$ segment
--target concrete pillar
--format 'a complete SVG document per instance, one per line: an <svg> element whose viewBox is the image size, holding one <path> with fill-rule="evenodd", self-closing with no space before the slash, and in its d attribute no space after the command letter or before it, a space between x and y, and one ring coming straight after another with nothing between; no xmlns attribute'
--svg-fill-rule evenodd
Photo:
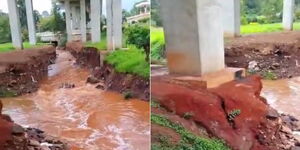
<svg viewBox="0 0 300 150"><path fill-rule="evenodd" d="M222 6L223 23L224 29L224 34L226 37L230 37L239 36L240 34L240 0L221 0L220 2Z"/></svg>
<svg viewBox="0 0 300 150"><path fill-rule="evenodd" d="M71 21L70 6L70 0L65 0L65 7L64 5L65 9L66 24L67 38L69 42L72 41L72 30Z"/></svg>
<svg viewBox="0 0 300 150"><path fill-rule="evenodd" d="M26 8L27 21L29 36L29 41L31 45L35 45L36 43L36 34L35 23L33 15L33 9L32 0L25 0Z"/></svg>
<svg viewBox="0 0 300 150"><path fill-rule="evenodd" d="M107 3L107 46L108 50L114 50L118 48L122 48L122 4L121 0L108 0Z"/></svg>
<svg viewBox="0 0 300 150"><path fill-rule="evenodd" d="M7 0L9 14L9 18L11 33L13 46L18 49L23 49L22 39L21 32L21 27L19 17L19 12L18 12L16 0Z"/></svg>
<svg viewBox="0 0 300 150"><path fill-rule="evenodd" d="M294 14L295 0L284 0L283 9L283 19L282 17L283 24L283 28L286 30L293 30L293 19L294 15L292 14Z"/></svg>
<svg viewBox="0 0 300 150"><path fill-rule="evenodd" d="M101 27L100 20L101 8L102 6L100 4L100 0L92 0L90 1L91 7L91 34L92 42L100 42L101 38L101 34L100 25Z"/></svg>
<svg viewBox="0 0 300 150"><path fill-rule="evenodd" d="M164 31L166 41L167 57L169 71L171 74L192 75L200 75L221 70L225 68L224 59L224 44L222 18L222 8L219 0L160 0Z"/></svg>
<svg viewBox="0 0 300 150"><path fill-rule="evenodd" d="M81 30L81 38L83 42L86 42L86 37L87 39L86 32L86 5L85 0L80 0L80 12L81 16L80 21L81 26L80 24Z"/></svg>

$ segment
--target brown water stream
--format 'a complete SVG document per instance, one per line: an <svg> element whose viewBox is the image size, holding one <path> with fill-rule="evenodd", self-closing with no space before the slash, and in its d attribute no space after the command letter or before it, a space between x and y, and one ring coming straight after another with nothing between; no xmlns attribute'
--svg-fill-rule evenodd
<svg viewBox="0 0 300 150"><path fill-rule="evenodd" d="M73 65L75 59L67 52L61 51L57 51L58 57L54 65L49 66L49 77L42 82L40 89L36 92L31 94L13 98L8 98L2 99L4 106L4 113L9 114L15 122L24 126L28 126L38 128L45 131L50 135L56 136L69 142L73 149L92 150L96 150L103 149L107 150L111 149L122 150L145 150L149 149L150 142L149 103L139 100L124 100L121 94L99 90L92 85L86 84L86 80L89 74L88 70L79 68ZM62 83L71 83L75 84L75 88L71 89L67 89L59 88Z"/></svg>

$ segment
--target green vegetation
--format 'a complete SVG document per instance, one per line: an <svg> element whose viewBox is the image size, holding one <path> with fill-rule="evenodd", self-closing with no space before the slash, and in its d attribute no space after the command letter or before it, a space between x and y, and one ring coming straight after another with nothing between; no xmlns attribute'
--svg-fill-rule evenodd
<svg viewBox="0 0 300 150"><path fill-rule="evenodd" d="M151 100L151 107L156 108L160 108L160 104L154 100Z"/></svg>
<svg viewBox="0 0 300 150"><path fill-rule="evenodd" d="M241 110L237 109L235 109L231 111L228 115L228 120L230 121L234 121L234 120L237 116L241 114Z"/></svg>
<svg viewBox="0 0 300 150"><path fill-rule="evenodd" d="M282 24L280 23L265 24L251 23L253 24L243 25L241 27L241 34L248 34L259 33L263 33L274 32L283 31ZM298 22L296 23L294 23L294 29L296 30L300 30L300 23Z"/></svg>
<svg viewBox="0 0 300 150"><path fill-rule="evenodd" d="M169 143L167 138L163 138L161 143L157 144L152 144L151 149L154 150L229 150L229 149L223 141L216 139L206 139L195 135L186 129L182 126L176 123L172 122L168 119L165 117L159 115L153 114L151 116L151 122L165 127L173 129L176 132L181 136L181 140L177 145L173 144L174 145L170 144Z"/></svg>
<svg viewBox="0 0 300 150"><path fill-rule="evenodd" d="M6 89L2 90L4 89L0 90L0 97L13 97L17 96L16 92L7 90Z"/></svg>
<svg viewBox="0 0 300 150"><path fill-rule="evenodd" d="M133 96L131 92L129 91L125 91L123 94L123 96L125 100L129 100L129 99L133 98Z"/></svg>
<svg viewBox="0 0 300 150"><path fill-rule="evenodd" d="M277 78L276 74L273 72L269 70L270 71L267 71L263 72L262 76L264 79L271 80L276 80Z"/></svg>
<svg viewBox="0 0 300 150"><path fill-rule="evenodd" d="M137 48L144 49L144 50L146 54L146 61L149 61L150 49L150 42L149 44L150 38L150 31L149 24L134 24L136 25L131 25L126 28L125 29L126 40L126 44L134 44Z"/></svg>
<svg viewBox="0 0 300 150"><path fill-rule="evenodd" d="M150 67L149 63L145 61L145 56L146 58L145 52L140 49L139 49L134 46L129 46L129 49L127 50L117 50L108 55L105 59L105 61L109 64L113 65L117 72L126 73L130 73L135 74L142 77L149 79L150 73Z"/></svg>
<svg viewBox="0 0 300 150"><path fill-rule="evenodd" d="M96 43L94 43L90 41L86 42L85 45L87 47L92 47L96 48L101 51L102 50L107 50L107 43L106 36L106 32L101 32L101 41Z"/></svg>
<svg viewBox="0 0 300 150"><path fill-rule="evenodd" d="M15 50L14 45L13 47L12 43L3 43L5 44L0 44L0 52L7 52L13 50ZM24 49L37 47L42 46L47 44L45 43L37 43L36 45L32 45L28 42L24 42L23 45Z"/></svg>
<svg viewBox="0 0 300 150"><path fill-rule="evenodd" d="M151 31L150 35L151 37L150 41L151 47L151 59L154 60L160 60L164 58L165 54L165 40L163 30L162 28L151 27Z"/></svg>

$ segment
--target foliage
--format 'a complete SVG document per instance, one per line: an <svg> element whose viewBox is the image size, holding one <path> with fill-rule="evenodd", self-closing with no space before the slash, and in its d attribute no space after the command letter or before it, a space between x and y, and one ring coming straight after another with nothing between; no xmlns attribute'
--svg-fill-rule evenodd
<svg viewBox="0 0 300 150"><path fill-rule="evenodd" d="M160 9L159 0L151 0L151 25L161 27L162 25L162 20L160 14Z"/></svg>
<svg viewBox="0 0 300 150"><path fill-rule="evenodd" d="M151 100L151 107L156 108L160 108L160 104L156 101L155 100Z"/></svg>
<svg viewBox="0 0 300 150"><path fill-rule="evenodd" d="M106 32L101 32L101 41L96 43L91 42L91 41L86 42L85 45L87 47L93 47L98 49L99 50L105 50L107 49L107 45Z"/></svg>
<svg viewBox="0 0 300 150"><path fill-rule="evenodd" d="M65 47L67 42L67 34L65 33L63 34L59 37L58 46L61 47Z"/></svg>
<svg viewBox="0 0 300 150"><path fill-rule="evenodd" d="M0 89L0 98L3 97L13 97L17 96L17 93L16 92L5 89Z"/></svg>
<svg viewBox="0 0 300 150"><path fill-rule="evenodd" d="M160 60L165 58L165 42L163 30L164 29L160 28L151 27L151 41L150 39L151 46L151 60Z"/></svg>
<svg viewBox="0 0 300 150"><path fill-rule="evenodd" d="M126 44L132 44L136 46L136 47L141 49L142 47L145 51L146 55L146 59L148 62L149 58L150 48L150 42L149 44L150 38L150 31L149 24L133 24L135 25L131 25L125 29L126 40Z"/></svg>
<svg viewBox="0 0 300 150"><path fill-rule="evenodd" d="M271 80L276 80L277 78L276 74L271 71L265 71L265 73L264 71L262 75L264 79Z"/></svg>
<svg viewBox="0 0 300 150"><path fill-rule="evenodd" d="M133 96L131 92L129 91L125 91L123 94L124 99L127 100L133 98Z"/></svg>
<svg viewBox="0 0 300 150"><path fill-rule="evenodd" d="M223 141L216 139L206 139L195 135L186 129L182 126L176 123L172 122L168 119L165 117L159 115L153 114L151 114L151 122L165 127L173 129L176 132L181 136L181 140L179 144L170 146L170 145L167 146L163 144L152 144L151 149L154 150L166 150L164 149L171 150L229 150L229 149L225 144Z"/></svg>
<svg viewBox="0 0 300 150"><path fill-rule="evenodd" d="M129 49L127 50L117 50L108 55L105 59L105 61L109 64L113 65L117 72L134 74L146 78L144 79L149 79L150 73L150 67L149 63L145 61L145 53L139 49L134 46L129 46Z"/></svg>
<svg viewBox="0 0 300 150"><path fill-rule="evenodd" d="M11 41L11 36L9 23L9 19L7 15L5 14L1 14L0 17L0 43L6 43Z"/></svg>
<svg viewBox="0 0 300 150"><path fill-rule="evenodd" d="M234 121L235 118L241 114L241 110L239 109L235 109L231 111L228 115L228 120L230 121Z"/></svg>
<svg viewBox="0 0 300 150"><path fill-rule="evenodd" d="M9 52L7 51L15 50L15 48L14 48L12 43L2 43L4 44L0 44L0 52ZM45 45L45 43L37 43L36 45L32 45L28 42L24 42L23 45L24 49L37 47Z"/></svg>

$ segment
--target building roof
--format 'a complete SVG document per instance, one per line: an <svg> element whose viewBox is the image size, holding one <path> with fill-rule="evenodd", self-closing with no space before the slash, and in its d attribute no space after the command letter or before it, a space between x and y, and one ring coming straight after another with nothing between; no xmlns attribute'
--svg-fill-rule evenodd
<svg viewBox="0 0 300 150"><path fill-rule="evenodd" d="M150 1L146 0L143 0L143 1L137 3L136 2L135 7L137 7L150 6Z"/></svg>

